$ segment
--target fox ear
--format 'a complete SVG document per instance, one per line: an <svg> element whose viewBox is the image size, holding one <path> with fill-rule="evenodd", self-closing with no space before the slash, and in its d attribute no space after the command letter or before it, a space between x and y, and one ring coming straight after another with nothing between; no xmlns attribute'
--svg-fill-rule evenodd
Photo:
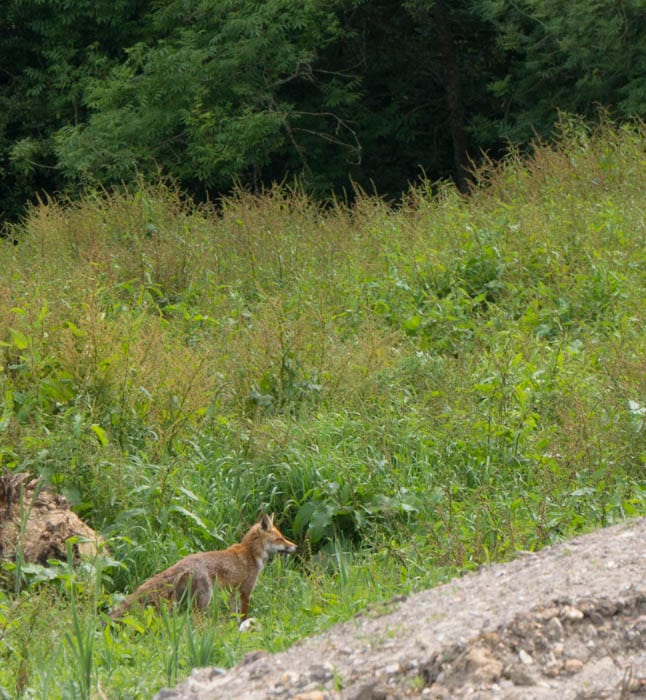
<svg viewBox="0 0 646 700"><path fill-rule="evenodd" d="M263 514L260 520L261 529L268 531L272 529L273 523L273 515L269 516L265 514Z"/></svg>

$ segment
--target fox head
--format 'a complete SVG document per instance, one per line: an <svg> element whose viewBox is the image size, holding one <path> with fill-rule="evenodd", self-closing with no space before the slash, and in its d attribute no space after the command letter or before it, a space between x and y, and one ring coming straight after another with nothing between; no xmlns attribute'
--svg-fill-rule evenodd
<svg viewBox="0 0 646 700"><path fill-rule="evenodd" d="M261 535L265 551L269 553L283 553L287 554L294 553L297 548L295 544L287 539L273 523L274 518L273 514L269 515L263 514L258 522L259 532Z"/></svg>

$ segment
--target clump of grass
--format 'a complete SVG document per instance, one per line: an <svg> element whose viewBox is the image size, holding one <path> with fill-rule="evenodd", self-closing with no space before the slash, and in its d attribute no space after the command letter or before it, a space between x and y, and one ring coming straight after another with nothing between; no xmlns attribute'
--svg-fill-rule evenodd
<svg viewBox="0 0 646 700"><path fill-rule="evenodd" d="M79 202L42 201L15 231L18 247L0 242L0 455L4 468L37 471L68 495L79 513L108 537L112 557L123 565L105 570L95 602L91 586L78 581L73 600L68 590L71 573L0 596L0 683L9 693L56 696L71 688L82 694L99 685L108 696L147 696L199 663L230 665L255 645L276 650L380 600L442 581L446 576L646 511L646 403L643 190L644 133L642 124L590 132L575 121L558 144L538 144L530 159L511 154L504 163L483 167L473 194L466 199L447 185L416 187L398 210L362 194L354 206L323 209L301 193L277 189L258 197L241 192L215 209L191 204L172 188L142 184L134 191L94 194ZM172 612L165 622L151 612L125 626L99 628L96 610L106 611L114 597L191 551L224 547L239 538L261 510L276 511L284 534L300 543L298 559L273 562L261 578L252 603L263 628L241 636L220 599L207 620Z"/></svg>

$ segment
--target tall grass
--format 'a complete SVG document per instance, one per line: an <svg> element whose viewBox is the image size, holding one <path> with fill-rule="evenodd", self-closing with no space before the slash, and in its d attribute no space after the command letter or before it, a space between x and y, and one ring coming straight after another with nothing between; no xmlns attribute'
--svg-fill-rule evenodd
<svg viewBox="0 0 646 700"><path fill-rule="evenodd" d="M64 581L43 582L36 572L26 591L0 593L0 685L11 695L62 697L76 688L85 696L131 697L148 694L202 660L227 666L258 644L274 651L388 596L426 586L471 567L646 511L646 256L643 196L646 186L643 124L591 132L571 122L557 146L538 144L530 159L511 154L504 163L481 169L473 194L466 199L448 186L419 185L397 209L364 195L352 206L321 207L299 192L278 189L261 196L240 193L215 207L193 205L172 188L143 184L135 191L90 194L80 202L42 201L13 233L20 245L0 244L0 382L1 386L0 453L4 468L37 471L70 497L79 513L108 538L112 558L122 565L103 568L98 601L88 583L85 598L73 597ZM298 559L273 563L261 578L251 604L263 628L241 637L220 601L209 618L159 617L150 612L120 628L98 625L95 610L106 610L114 597L190 551L223 547L241 535L261 509L277 512L282 530L301 545Z"/></svg>

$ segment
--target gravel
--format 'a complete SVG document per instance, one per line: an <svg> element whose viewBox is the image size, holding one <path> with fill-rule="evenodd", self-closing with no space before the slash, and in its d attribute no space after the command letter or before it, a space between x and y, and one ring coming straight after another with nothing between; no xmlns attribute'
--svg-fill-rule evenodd
<svg viewBox="0 0 646 700"><path fill-rule="evenodd" d="M522 700L557 698L566 700L646 698L646 518L639 518L531 553L521 553L509 563L488 566L430 590L375 606L318 636L302 640L284 652L272 655L262 651L250 653L234 669L215 668L196 669L177 688L160 690L154 700L262 700L274 698L300 700L382 700L417 697L447 700L455 698Z"/></svg>

